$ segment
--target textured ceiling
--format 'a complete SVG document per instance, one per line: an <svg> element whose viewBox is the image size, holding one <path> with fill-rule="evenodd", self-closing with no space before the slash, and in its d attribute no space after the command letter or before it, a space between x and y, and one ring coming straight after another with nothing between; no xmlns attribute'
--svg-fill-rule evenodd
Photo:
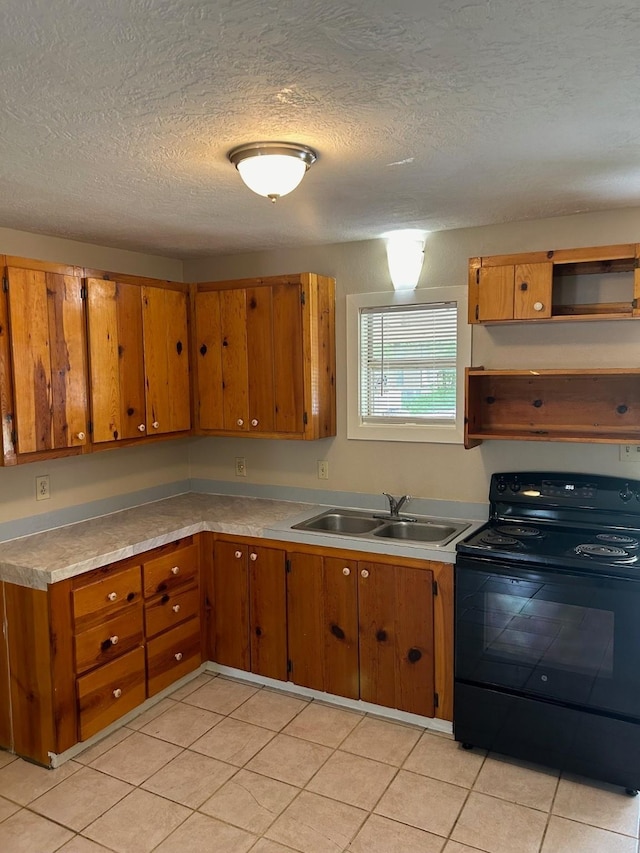
<svg viewBox="0 0 640 853"><path fill-rule="evenodd" d="M399 226L439 230L640 204L640 4L629 0L281 0L2 0L0 13L0 226L184 258L239 251L367 239ZM297 190L274 205L247 190L225 155L236 144L263 139L299 141L317 149L320 157Z"/></svg>

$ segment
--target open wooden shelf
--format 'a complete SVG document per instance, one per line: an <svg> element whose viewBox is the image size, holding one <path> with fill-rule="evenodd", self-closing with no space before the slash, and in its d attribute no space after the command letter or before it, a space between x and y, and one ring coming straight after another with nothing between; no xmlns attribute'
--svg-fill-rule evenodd
<svg viewBox="0 0 640 853"><path fill-rule="evenodd" d="M465 447L474 447L486 439L556 441L628 444L640 444L640 368L620 369L600 369L486 370L482 368L467 368L466 380Z"/></svg>

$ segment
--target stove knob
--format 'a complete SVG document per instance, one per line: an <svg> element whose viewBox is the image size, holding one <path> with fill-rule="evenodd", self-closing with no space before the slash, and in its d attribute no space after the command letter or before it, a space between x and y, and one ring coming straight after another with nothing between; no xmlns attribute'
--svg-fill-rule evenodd
<svg viewBox="0 0 640 853"><path fill-rule="evenodd" d="M515 482L511 483L510 488L513 493L518 493L520 490L520 485L517 481L513 481Z"/></svg>
<svg viewBox="0 0 640 853"><path fill-rule="evenodd" d="M636 501L640 502L640 490L635 493L635 495Z"/></svg>
<svg viewBox="0 0 640 853"><path fill-rule="evenodd" d="M501 493L505 492L507 487L506 483L503 478L498 479L498 480L496 484L496 488L499 493Z"/></svg>
<svg viewBox="0 0 640 853"><path fill-rule="evenodd" d="M624 487L620 490L619 495L620 497L625 503L629 501L634 497L634 493L630 488L627 482Z"/></svg>

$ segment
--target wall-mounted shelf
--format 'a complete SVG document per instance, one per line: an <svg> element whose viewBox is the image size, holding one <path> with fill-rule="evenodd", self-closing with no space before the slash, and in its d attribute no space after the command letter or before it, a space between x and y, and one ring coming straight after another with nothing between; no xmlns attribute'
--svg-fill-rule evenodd
<svg viewBox="0 0 640 853"><path fill-rule="evenodd" d="M465 447L473 447L488 439L640 444L640 368L620 369L486 370L482 368L467 368L466 380Z"/></svg>

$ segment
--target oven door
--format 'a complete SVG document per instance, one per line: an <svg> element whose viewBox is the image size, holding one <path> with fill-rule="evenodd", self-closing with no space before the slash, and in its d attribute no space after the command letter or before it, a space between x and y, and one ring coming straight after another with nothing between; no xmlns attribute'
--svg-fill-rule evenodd
<svg viewBox="0 0 640 853"><path fill-rule="evenodd" d="M456 620L455 673L456 681L510 692L640 720L640 583L628 580L577 574L554 569L535 569L483 559L460 556L456 564Z"/></svg>

